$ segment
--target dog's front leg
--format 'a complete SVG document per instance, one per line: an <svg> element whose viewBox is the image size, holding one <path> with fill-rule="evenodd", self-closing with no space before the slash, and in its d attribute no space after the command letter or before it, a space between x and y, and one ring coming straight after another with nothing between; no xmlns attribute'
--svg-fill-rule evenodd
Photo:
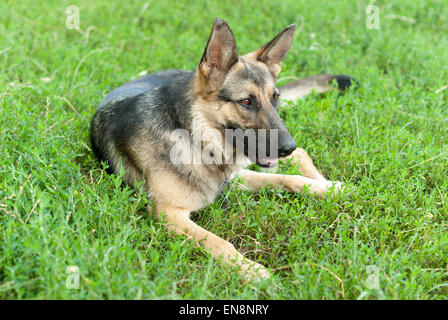
<svg viewBox="0 0 448 320"><path fill-rule="evenodd" d="M291 159L291 162L299 166L301 171L304 176L316 180L323 181L327 181L314 165L312 159L304 149L300 148L296 148L291 155L290 155L284 159Z"/></svg>
<svg viewBox="0 0 448 320"><path fill-rule="evenodd" d="M238 265L242 274L249 280L252 280L258 278L268 278L269 274L268 270L259 264L245 258L242 254L237 251L233 245L229 242L202 228L192 221L189 216L190 212L189 210L173 206L166 206L157 209L158 216L165 215L167 220L169 229L180 235L186 235L197 243L201 243L215 258L221 258L226 263L232 265Z"/></svg>
<svg viewBox="0 0 448 320"><path fill-rule="evenodd" d="M334 185L334 191L339 191L342 187L341 183L324 180L316 180L298 175L287 175L257 172L249 170L242 170L237 173L244 178L243 187L251 191L257 191L262 187L268 185L277 189L286 190L294 193L301 191L307 186L310 193L321 197L332 189Z"/></svg>

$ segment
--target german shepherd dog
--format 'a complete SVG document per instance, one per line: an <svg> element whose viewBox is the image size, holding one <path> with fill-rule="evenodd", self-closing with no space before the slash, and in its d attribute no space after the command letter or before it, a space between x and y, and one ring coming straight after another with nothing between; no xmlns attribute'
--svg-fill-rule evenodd
<svg viewBox="0 0 448 320"><path fill-rule="evenodd" d="M100 104L92 120L90 135L92 149L100 161L108 161L110 171L117 173L124 169L123 182L132 186L141 181L149 197L153 200L154 206L148 209L157 216L165 218L169 230L185 235L199 243L215 257L228 264L236 266L243 275L250 279L268 277L270 272L264 267L243 257L231 243L200 227L190 219L190 213L211 204L222 191L222 186L237 175L244 181L239 186L247 190L256 191L266 185L291 192L300 192L306 187L310 193L321 196L327 192L339 192L342 188L341 183L326 180L314 166L312 160L303 149L297 149L295 143L278 114L279 97L294 100L314 90L319 92L331 90L331 81L336 80L339 90L343 90L355 80L348 76L322 75L299 80L279 88L276 87L276 79L281 70L281 64L293 42L295 25L288 26L272 40L254 52L238 57L235 39L229 26L224 20L217 18L214 23L200 63L195 71L169 70L149 75L126 84L112 91ZM175 130L192 135L198 134L200 147L212 146L213 161L173 161L173 150L183 151L192 149L188 139L172 140ZM286 156L299 166L303 175L285 175L257 172L243 169L250 163L255 163L262 167L270 167L276 164L277 160ZM250 142L245 132L250 129L255 131L256 139L254 143ZM241 132L230 137L225 136L228 130ZM207 130L213 130L214 135L202 135ZM259 155L261 149L271 150L264 155ZM242 149L235 147L239 140ZM264 135L257 132L264 129Z"/></svg>

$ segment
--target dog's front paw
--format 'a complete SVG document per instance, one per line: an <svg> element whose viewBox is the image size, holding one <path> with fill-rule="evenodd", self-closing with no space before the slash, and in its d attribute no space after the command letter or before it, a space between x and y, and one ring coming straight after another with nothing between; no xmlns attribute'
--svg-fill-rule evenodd
<svg viewBox="0 0 448 320"><path fill-rule="evenodd" d="M324 193L322 193L322 196L327 193L330 193L332 197L336 195L337 194L344 192L345 188L346 188L345 185L338 181L325 181L326 187L326 189Z"/></svg>
<svg viewBox="0 0 448 320"><path fill-rule="evenodd" d="M314 183L311 185L309 187L310 192L322 198L325 197L326 194L330 194L331 198L343 192L345 188L345 187L341 182L337 181L319 181L318 183Z"/></svg>
<svg viewBox="0 0 448 320"><path fill-rule="evenodd" d="M310 194L316 195L320 197L324 197L326 193L331 193L331 197L332 196L343 191L345 186L340 182L321 180L315 180L300 176L288 176L287 180L285 181L285 185L288 190L292 192L299 192L304 190L304 189L308 190Z"/></svg>
<svg viewBox="0 0 448 320"><path fill-rule="evenodd" d="M271 275L268 269L261 265L257 263L251 261L247 261L241 265L241 274L245 277L246 281L254 281L263 279L267 279L271 277Z"/></svg>

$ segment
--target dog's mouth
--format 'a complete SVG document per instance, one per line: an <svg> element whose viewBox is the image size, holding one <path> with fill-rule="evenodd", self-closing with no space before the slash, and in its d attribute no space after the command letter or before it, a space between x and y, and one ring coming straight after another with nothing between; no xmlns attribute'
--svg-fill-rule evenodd
<svg viewBox="0 0 448 320"><path fill-rule="evenodd" d="M271 168L275 167L278 163L279 160L278 157L272 156L273 157L268 156L262 157L257 156L253 157L250 156L247 150L247 148L245 148L245 155L254 163L259 166L263 168ZM256 154L258 154L258 149L256 149Z"/></svg>
<svg viewBox="0 0 448 320"><path fill-rule="evenodd" d="M274 152L268 152L267 155L265 150L265 154L265 155L261 157L259 156L259 152L258 145L256 144L250 144L245 140L243 140L244 151L244 155L249 158L252 162L261 167L266 168L271 168L275 167L278 163L279 159L278 160L277 152L273 153ZM264 146L263 150L269 149L269 146ZM235 141L234 144L235 146Z"/></svg>
<svg viewBox="0 0 448 320"><path fill-rule="evenodd" d="M257 158L256 163L259 166L265 168L271 168L275 167L278 163L278 159L271 159L267 158L261 159Z"/></svg>

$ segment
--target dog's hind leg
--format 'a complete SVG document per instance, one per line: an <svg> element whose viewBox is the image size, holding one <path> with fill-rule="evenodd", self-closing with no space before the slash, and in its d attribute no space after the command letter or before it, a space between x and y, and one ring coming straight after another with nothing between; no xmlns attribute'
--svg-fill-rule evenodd
<svg viewBox="0 0 448 320"><path fill-rule="evenodd" d="M204 229L193 222L189 217L190 211L186 209L173 206L167 206L159 208L155 207L159 216L164 216L168 223L168 228L177 234L182 235L186 235L197 243L201 243L215 258L221 259L227 264L239 266L241 272L249 281L257 278L268 278L269 274L268 270L259 264L244 258L242 254L237 251L233 245L229 242Z"/></svg>

